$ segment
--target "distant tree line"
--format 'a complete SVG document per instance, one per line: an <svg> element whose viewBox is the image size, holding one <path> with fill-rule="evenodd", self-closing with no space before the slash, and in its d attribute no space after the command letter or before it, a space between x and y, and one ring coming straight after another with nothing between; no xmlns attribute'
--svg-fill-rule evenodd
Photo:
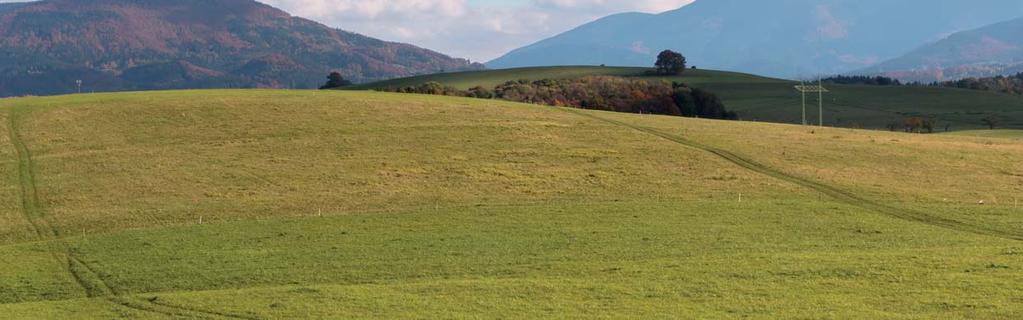
<svg viewBox="0 0 1023 320"><path fill-rule="evenodd" d="M839 75L823 79L822 82L830 84L864 85L883 86L899 86L904 84L897 79L880 76L845 76Z"/></svg>
<svg viewBox="0 0 1023 320"><path fill-rule="evenodd" d="M738 119L738 115L734 112L727 110L723 102L713 93L697 88L691 88L683 84L664 81L649 81L641 79L609 76L591 76L572 79L545 79L533 81L525 80L508 81L490 89L480 86L473 87L468 90L461 90L435 82L429 82L414 86L385 89L392 92L456 96L503 100L526 103L634 113L642 113L730 120Z"/></svg>
<svg viewBox="0 0 1023 320"><path fill-rule="evenodd" d="M880 76L835 76L823 79L823 83L836 84L867 85L884 86L922 86L954 88L997 92L1011 94L1019 94L1023 95L1023 72L1013 75L976 78L966 78L958 80L946 81L938 81L929 83L911 82L902 82L897 79Z"/></svg>
<svg viewBox="0 0 1023 320"><path fill-rule="evenodd" d="M953 81L937 82L930 84L934 86L978 90L998 92L1012 94L1023 94L1023 73L1019 73L1009 76L1000 76L981 78L969 78Z"/></svg>
<svg viewBox="0 0 1023 320"><path fill-rule="evenodd" d="M952 128L952 124L947 122L940 125L936 119L932 117L908 116L888 123L886 127L891 131L902 131L908 133L933 133L939 130L943 130L945 132L949 132ZM1005 119L1004 116L996 114L989 114L978 120L986 127L993 130L1000 127Z"/></svg>
<svg viewBox="0 0 1023 320"><path fill-rule="evenodd" d="M888 124L887 127L890 131L903 131L909 133L935 133L937 122L934 118L914 117L907 117L900 120L894 121ZM947 123L944 131L949 131L950 127Z"/></svg>
<svg viewBox="0 0 1023 320"><path fill-rule="evenodd" d="M621 112L658 114L677 116L735 120L739 118L735 112L727 110L721 99L711 92L697 88L691 88L681 83L662 81L647 81L642 79L607 76L591 76L572 79L545 79L534 81L524 80L508 81L493 88L478 86L466 90L462 90L436 82L427 82L419 85L384 89L391 92L470 97L485 99L497 99L527 103ZM652 75L681 75L686 69L687 59L680 53L665 49L658 56L653 69L646 73ZM328 77L328 82L320 89L333 89L351 85L350 81L345 80L340 73L332 72Z"/></svg>

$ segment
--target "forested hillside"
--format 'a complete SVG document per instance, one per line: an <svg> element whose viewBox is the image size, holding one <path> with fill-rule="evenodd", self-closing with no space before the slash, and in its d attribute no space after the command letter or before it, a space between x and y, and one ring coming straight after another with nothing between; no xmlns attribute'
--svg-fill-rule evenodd
<svg viewBox="0 0 1023 320"><path fill-rule="evenodd" d="M322 83L329 70L341 71L348 78L359 82L393 77L478 68L467 61L409 45L382 41L357 34L330 28L312 21L292 16L285 12L252 0L90 0L48 0L24 4L0 5L0 96L67 93L76 90L76 80L83 80L83 91L233 87L313 88Z"/></svg>

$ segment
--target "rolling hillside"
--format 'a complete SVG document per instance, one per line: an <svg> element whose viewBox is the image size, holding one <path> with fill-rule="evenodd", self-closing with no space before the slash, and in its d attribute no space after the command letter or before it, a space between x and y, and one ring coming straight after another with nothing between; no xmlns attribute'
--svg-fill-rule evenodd
<svg viewBox="0 0 1023 320"><path fill-rule="evenodd" d="M577 64L598 65L648 66L662 49L671 49L685 54L691 63L704 68L737 71L793 79L821 74L837 74L861 69L902 55L922 45L959 31L967 30L1023 16L1023 2L1012 0L985 0L971 1L949 0L795 0L773 1L723 0L698 0L681 8L659 14L627 13L608 16L510 52L486 64L491 68L504 68Z"/></svg>
<svg viewBox="0 0 1023 320"><path fill-rule="evenodd" d="M1003 126L1009 128L1023 128L1023 96L945 88L917 87L890 87L847 85L828 85L832 92L825 96L825 123L829 126L883 129L890 123L914 116L931 117L937 119L941 131L947 124L951 130L983 128L982 118L992 115L1001 117ZM801 96L793 88L796 82L738 73L697 69L686 71L682 77L644 77L652 80L679 81L691 86L710 90L721 97L730 110L736 110L743 120L785 123L801 123ZM410 86L432 81L464 89L479 85L490 88L505 81L522 79L537 80L546 78L557 79L572 78L590 75L608 75L630 77L644 74L646 68L574 66L506 69L431 75L389 80L352 87L351 90L366 90ZM816 97L808 97L810 119L817 119Z"/></svg>
<svg viewBox="0 0 1023 320"><path fill-rule="evenodd" d="M513 315L529 318L660 318L686 314L706 318L1017 318L1023 314L1023 263L1023 210L1013 202L1023 193L1023 145L1014 139L909 134L586 111L473 99L366 92L245 90L153 92L0 99L0 239L0 315L12 318L242 319L503 317Z"/></svg>
<svg viewBox="0 0 1023 320"><path fill-rule="evenodd" d="M959 135L964 136L981 137L996 138L1001 138L1023 140L1023 130L967 130L963 131L950 132L949 134Z"/></svg>
<svg viewBox="0 0 1023 320"><path fill-rule="evenodd" d="M470 70L481 66L411 45L387 42L332 28L298 17L253 0L44 0L21 4L0 4L0 96L62 94L76 92L76 80L83 80L84 92L192 88L317 88L331 70L341 71L352 81L366 81L450 70Z"/></svg>

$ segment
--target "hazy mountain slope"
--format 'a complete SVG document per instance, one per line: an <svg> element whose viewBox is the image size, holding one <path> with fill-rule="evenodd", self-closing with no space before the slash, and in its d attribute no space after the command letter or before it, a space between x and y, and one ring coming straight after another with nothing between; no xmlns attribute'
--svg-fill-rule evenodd
<svg viewBox="0 0 1023 320"><path fill-rule="evenodd" d="M0 13L2 13L19 7L24 5L24 3L0 3Z"/></svg>
<svg viewBox="0 0 1023 320"><path fill-rule="evenodd" d="M0 91L0 95L45 94L70 92L76 79L84 80L86 90L106 90L217 87L310 87L320 84L329 70L340 70L353 80L360 81L470 68L468 61L405 44L390 43L327 27L251 0L94 0L90 1L50 0L0 7Z"/></svg>
<svg viewBox="0 0 1023 320"><path fill-rule="evenodd" d="M858 72L869 74L883 74L908 80L925 81L948 80L970 77L984 77L1018 72L1023 70L1023 17L977 29L957 33L934 43L926 45L898 58L887 61L877 66Z"/></svg>
<svg viewBox="0 0 1023 320"><path fill-rule="evenodd" d="M606 17L565 33L513 51L487 64L494 68L557 65L571 61L575 64L597 64L643 66L650 65L660 49L673 49L683 52L693 64L710 68L748 72L772 76L788 77L818 73L834 73L859 69L902 54L923 43L936 40L950 33L1007 19L1023 14L1023 2L1011 0L986 0L969 2L948 0L865 1L843 0L783 0L779 1L700 0L676 10L654 15L633 13Z"/></svg>

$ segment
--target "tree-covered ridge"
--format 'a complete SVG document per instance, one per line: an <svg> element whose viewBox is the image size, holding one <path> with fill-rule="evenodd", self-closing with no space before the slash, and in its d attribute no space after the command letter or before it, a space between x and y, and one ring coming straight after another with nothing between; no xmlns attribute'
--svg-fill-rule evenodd
<svg viewBox="0 0 1023 320"><path fill-rule="evenodd" d="M324 26L252 0L154 0L140 1L118 0L45 0L31 3L0 6L0 96L69 93L74 89L76 80L82 80L84 91L100 91L225 87L315 88L320 85L323 70L336 70L357 82L438 72L482 68L464 59L455 59L439 53L405 44L387 42Z"/></svg>
<svg viewBox="0 0 1023 320"><path fill-rule="evenodd" d="M893 85L897 86L903 84L900 80L882 76L848 76L838 75L822 79L823 82L829 84L840 84L863 85L889 86Z"/></svg>
<svg viewBox="0 0 1023 320"><path fill-rule="evenodd" d="M497 99L543 105L575 107L586 109L632 113L655 114L716 119L738 119L738 114L727 110L723 102L713 93L697 88L691 88L681 83L647 79L609 76L590 76L571 79L516 80L503 83L491 89L480 86L462 90L435 82L429 82L414 86L384 89L391 92L459 96L489 99Z"/></svg>
<svg viewBox="0 0 1023 320"><path fill-rule="evenodd" d="M935 83L937 86L977 90L992 91L1011 94L1023 94L1023 73L1019 73L1009 76L1001 76L981 78L968 78L954 81L950 81Z"/></svg>

